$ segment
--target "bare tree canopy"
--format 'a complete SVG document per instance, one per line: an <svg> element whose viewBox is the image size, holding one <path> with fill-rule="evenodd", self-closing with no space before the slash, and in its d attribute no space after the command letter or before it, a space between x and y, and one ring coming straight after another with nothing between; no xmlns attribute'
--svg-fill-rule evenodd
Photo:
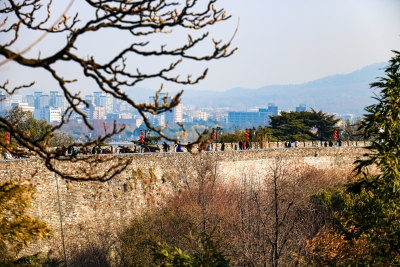
<svg viewBox="0 0 400 267"><path fill-rule="evenodd" d="M216 8L216 0L199 1L195 0L80 0L69 2L60 9L60 4L52 0L8 0L0 3L0 30L2 37L0 41L0 65L3 66L12 61L25 68L38 68L47 72L47 77L39 78L56 81L68 104L60 123L50 128L40 140L32 140L28 131L22 131L4 117L0 117L0 130L10 132L12 138L21 145L33 151L44 160L47 167L66 179L107 181L125 169L131 161L123 159L115 166L105 172L88 173L77 169L72 172L66 172L56 167L55 161L75 161L89 164L93 168L100 165L102 160L91 157L79 157L72 155L61 157L47 147L46 139L70 121L72 116L80 116L87 127L93 129L92 123L84 111L90 105L79 92L73 90L75 83L81 79L88 79L101 91L128 104L142 116L146 126L167 140L179 143L179 138L172 138L164 134L161 129L152 125L148 119L149 114L158 114L172 109L178 105L183 91L173 96L170 103L165 96L161 99L160 95L162 84L157 92L153 103L139 103L128 97L127 90L149 79L154 79L184 85L195 84L206 77L207 69L197 76L180 77L178 68L187 62L209 61L229 57L237 48L231 48L231 40L217 40L209 36L208 27L230 18L223 9ZM98 57L85 50L85 40L97 34L107 39L110 31L128 35L131 41L120 48L102 52L107 56ZM84 149L106 141L123 130L124 126L118 128L115 122L112 129L105 129L105 134L94 139L87 138L87 142L71 144ZM53 36L57 39L58 48L50 54L41 57L40 51L34 58L31 53L26 53L39 43L44 44ZM32 87L36 82L20 84L16 81L11 81L6 79L0 81L1 90L9 95L25 88ZM206 130L193 142L185 145L189 151L194 151L194 144L203 147L208 141ZM68 64L73 68L77 77L67 79L59 67ZM38 33L38 37L30 44L23 44L24 49L20 49L24 36L31 32ZM150 69L141 66L152 58L164 58L160 64L152 65ZM78 3L85 6L85 10L72 11L71 5ZM186 38L174 38L176 33Z"/></svg>

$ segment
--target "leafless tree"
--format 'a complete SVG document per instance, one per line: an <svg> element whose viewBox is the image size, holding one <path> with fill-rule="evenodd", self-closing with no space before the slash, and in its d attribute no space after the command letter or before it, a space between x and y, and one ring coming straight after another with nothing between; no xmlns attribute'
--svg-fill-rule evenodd
<svg viewBox="0 0 400 267"><path fill-rule="evenodd" d="M206 77L207 69L200 75L193 77L189 75L183 78L176 74L177 70L184 62L217 60L232 55L237 48L230 48L232 39L227 41L217 40L210 37L208 27L230 18L223 9L216 8L216 0L77 0L81 3L85 3L86 12L72 12L70 8L74 1L70 1L58 19L56 16L57 8L54 0L8 0L0 3L0 30L2 37L0 44L0 54L3 58L2 66L12 61L25 68L37 68L45 71L50 79L54 79L65 96L68 106L62 117L61 123L54 125L41 140L32 140L27 132L21 131L3 117L0 117L0 129L11 133L12 138L21 145L33 151L44 160L47 167L66 179L107 181L125 169L130 163L130 159L122 159L111 168L104 172L97 172L103 162L109 158L78 157L74 155L61 158L52 150L48 149L44 140L70 121L72 116L80 116L87 127L92 130L93 126L84 110L91 105L79 94L72 90L74 82L80 79L87 79L95 83L98 89L109 95L126 103L139 112L148 128L154 131L167 140L180 143L180 137L176 138L169 137L162 132L163 128L156 127L150 124L148 115L155 115L171 110L179 104L183 91L176 94L169 103L166 97L160 98L161 85L154 98L154 104L138 103L128 96L126 89L133 87L148 79L160 79L164 81L185 85L195 84ZM82 55L82 39L95 34L103 34L109 30L129 35L132 41L125 48L110 52L108 60L100 59L93 55ZM29 58L24 55L47 36L57 36L63 43L56 52L43 58L39 55ZM124 130L124 126L118 128L115 123L111 130L105 127L105 134L93 139L88 138L86 143L75 143L70 146L86 149L104 142ZM205 147L209 141L209 133L205 129L193 143L183 144L191 153ZM10 95L19 90L33 86L35 82L17 85L14 81L1 81L0 89ZM33 32L42 34L37 40L18 53L17 45L26 32ZM152 71L141 68L140 61L161 57L171 61L168 65L156 65ZM57 161L70 161L79 162L87 167L68 172L57 167ZM154 38L177 32L187 34L186 42L180 42L174 38L167 38L165 43L154 42ZM56 67L62 64L72 64L77 73L75 78L69 79L64 78L64 74ZM206 47L211 44L209 52L199 52L198 47ZM95 170L90 172L81 171L89 166Z"/></svg>
<svg viewBox="0 0 400 267"><path fill-rule="evenodd" d="M314 191L310 188L315 176L283 159L278 156L270 165L270 172L263 179L258 179L252 175L244 177L241 182L238 203L239 215L236 220L235 226L237 233L235 237L235 252L240 260L240 265L253 266L279 266L296 265L297 259L295 255L301 254L307 239L314 234L318 223L318 216L313 210L309 202L309 194Z"/></svg>
<svg viewBox="0 0 400 267"><path fill-rule="evenodd" d="M182 190L187 191L189 197L199 208L199 219L201 231L205 232L209 229L208 224L210 220L210 207L215 199L218 187L221 182L221 177L219 177L217 168L218 162L215 162L206 155L200 155L191 165L190 167L182 165L179 171L181 177L179 179L183 182Z"/></svg>
<svg viewBox="0 0 400 267"><path fill-rule="evenodd" d="M344 141L360 141L364 140L362 133L359 128L360 128L362 119L358 118L357 118L353 124L350 120L346 120L343 128L342 137Z"/></svg>

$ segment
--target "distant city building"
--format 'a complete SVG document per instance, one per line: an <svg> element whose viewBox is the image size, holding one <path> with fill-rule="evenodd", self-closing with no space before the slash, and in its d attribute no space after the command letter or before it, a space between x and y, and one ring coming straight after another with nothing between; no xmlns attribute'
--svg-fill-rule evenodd
<svg viewBox="0 0 400 267"><path fill-rule="evenodd" d="M12 95L11 96L11 103L18 103L18 104L23 102L23 97L22 95L14 94Z"/></svg>
<svg viewBox="0 0 400 267"><path fill-rule="evenodd" d="M122 101L121 100L117 98L113 98L113 112L111 113L118 113L120 112L120 108L119 107Z"/></svg>
<svg viewBox="0 0 400 267"><path fill-rule="evenodd" d="M113 113L114 111L114 98L111 94L107 94L106 97L106 104L105 102L106 111L107 115L109 113Z"/></svg>
<svg viewBox="0 0 400 267"><path fill-rule="evenodd" d="M95 104L94 103L94 96L92 95L85 95L84 100L90 104L91 105Z"/></svg>
<svg viewBox="0 0 400 267"><path fill-rule="evenodd" d="M49 102L49 106L51 107L55 107L56 103L56 96L60 94L59 93L58 91L50 91Z"/></svg>
<svg viewBox="0 0 400 267"><path fill-rule="evenodd" d="M106 107L107 98L105 93L103 92L95 92L93 93L94 97L94 105L98 107Z"/></svg>
<svg viewBox="0 0 400 267"><path fill-rule="evenodd" d="M42 94L42 92L36 91L38 92L34 92L34 106L36 110L39 110L40 108L40 98Z"/></svg>
<svg viewBox="0 0 400 267"><path fill-rule="evenodd" d="M99 101L98 106L102 107L106 107L107 98L105 94L104 94L99 97Z"/></svg>
<svg viewBox="0 0 400 267"><path fill-rule="evenodd" d="M179 123L183 122L183 108L182 104L178 104L176 107L171 110L164 113L165 115L165 122L166 124Z"/></svg>
<svg viewBox="0 0 400 267"><path fill-rule="evenodd" d="M29 113L33 114L35 110L34 106L29 106L29 104L27 103L23 103L25 102L21 103L17 106L21 109L23 110L21 111L27 112L31 112Z"/></svg>
<svg viewBox="0 0 400 267"><path fill-rule="evenodd" d="M7 112L7 111L19 106L22 102L22 96L20 95L7 95L3 101L4 103L4 111Z"/></svg>
<svg viewBox="0 0 400 267"><path fill-rule="evenodd" d="M119 118L119 114L117 113L108 113L106 116L106 120L109 121L117 121Z"/></svg>
<svg viewBox="0 0 400 267"><path fill-rule="evenodd" d="M50 106L50 96L48 95L40 95L39 99L39 103L38 108L40 109L45 108Z"/></svg>
<svg viewBox="0 0 400 267"><path fill-rule="evenodd" d="M132 114L130 113L120 113L122 114L118 114L119 116L117 117L121 120L129 120L133 118Z"/></svg>
<svg viewBox="0 0 400 267"><path fill-rule="evenodd" d="M149 118L150 122L156 125L164 126L166 124L170 124L179 122L183 122L183 106L182 104L178 104L177 106L170 110L160 114L154 115L150 115ZM161 106L165 104L165 99L168 104L170 104L172 99L171 97L167 97L167 93L160 93L159 96L158 101L158 105ZM153 96L149 97L149 104L155 104L155 98L156 97Z"/></svg>
<svg viewBox="0 0 400 267"><path fill-rule="evenodd" d="M152 123L156 125L163 126L166 124L166 113L163 113L155 115L150 115L149 118L151 122ZM164 105L164 101L167 95L166 93L160 93L158 99L158 105L160 106ZM155 96L150 96L149 99L149 104L155 105ZM169 96L167 99L167 103L169 103L171 102L171 98Z"/></svg>
<svg viewBox="0 0 400 267"><path fill-rule="evenodd" d="M67 109L68 103L67 105L67 101L63 95L56 95L55 97L55 101L53 106L51 107L58 108L63 112Z"/></svg>
<svg viewBox="0 0 400 267"><path fill-rule="evenodd" d="M278 107L272 103L269 103L267 108L260 108L259 107L258 112L267 113L269 113L269 116L277 116L278 114Z"/></svg>
<svg viewBox="0 0 400 267"><path fill-rule="evenodd" d="M272 105L268 107L270 108L261 108L257 111L251 112L228 112L228 122L236 126L243 127L252 127L265 126L269 125L270 121L269 115L270 116L274 116L272 115L277 114L277 107Z"/></svg>
<svg viewBox="0 0 400 267"><path fill-rule="evenodd" d="M27 102L28 106L32 106L35 107L35 99L34 95L26 95L26 104Z"/></svg>
<svg viewBox="0 0 400 267"><path fill-rule="evenodd" d="M194 119L196 119L206 121L208 120L208 113L204 111L200 110L198 110L192 113L194 114L192 115Z"/></svg>
<svg viewBox="0 0 400 267"><path fill-rule="evenodd" d="M272 116L277 116L278 114L278 108L275 104L271 103L268 104L267 113L268 111L271 115Z"/></svg>
<svg viewBox="0 0 400 267"><path fill-rule="evenodd" d="M307 107L306 109L306 104L301 104L297 107L296 108L296 112L299 112L306 111Z"/></svg>
<svg viewBox="0 0 400 267"><path fill-rule="evenodd" d="M58 108L54 108L47 106L47 107L40 109L35 109L34 114L33 112L33 117L38 120L45 120L50 123L56 123L61 122L61 110Z"/></svg>
<svg viewBox="0 0 400 267"><path fill-rule="evenodd" d="M5 106L6 95L2 92L0 92L0 113L4 113L6 111Z"/></svg>
<svg viewBox="0 0 400 267"><path fill-rule="evenodd" d="M92 107L88 110L90 110L89 119L92 120L106 120L106 116L105 107L90 106Z"/></svg>
<svg viewBox="0 0 400 267"><path fill-rule="evenodd" d="M61 122L61 109L59 108L46 107L45 109L44 107L44 118L47 122L52 123L57 123Z"/></svg>

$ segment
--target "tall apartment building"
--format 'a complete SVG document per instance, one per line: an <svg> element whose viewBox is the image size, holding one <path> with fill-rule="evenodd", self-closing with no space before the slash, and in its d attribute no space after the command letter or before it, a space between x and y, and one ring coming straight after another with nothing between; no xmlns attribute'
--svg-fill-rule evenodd
<svg viewBox="0 0 400 267"><path fill-rule="evenodd" d="M95 92L93 93L94 99L94 105L98 107L105 107L106 105L106 96L104 92Z"/></svg>
<svg viewBox="0 0 400 267"><path fill-rule="evenodd" d="M166 124L179 123L183 122L183 105L180 103L174 108L170 111L165 112L165 122Z"/></svg>
<svg viewBox="0 0 400 267"><path fill-rule="evenodd" d="M90 112L89 117L90 120L106 120L106 111L105 107L102 107L92 106L92 108L90 108Z"/></svg>
<svg viewBox="0 0 400 267"><path fill-rule="evenodd" d="M95 104L94 103L94 97L91 93L91 95L85 95L84 100L86 101L91 105Z"/></svg>
<svg viewBox="0 0 400 267"><path fill-rule="evenodd" d="M42 92L40 91L36 91L38 92L34 92L34 105L35 109L40 109L40 98L42 94Z"/></svg>
<svg viewBox="0 0 400 267"><path fill-rule="evenodd" d="M68 104L66 99L63 95L57 94L55 97L55 101L53 107L55 108L59 108L63 113L67 108Z"/></svg>
<svg viewBox="0 0 400 267"><path fill-rule="evenodd" d="M45 120L50 123L56 123L61 122L61 111L59 108L55 108L47 106L48 107L46 107L39 109L35 109L34 113L33 114L35 119L40 120Z"/></svg>
<svg viewBox="0 0 400 267"><path fill-rule="evenodd" d="M60 93L57 91L50 91L49 100L49 106L53 106L51 107L55 106L56 98L56 96Z"/></svg>
<svg viewBox="0 0 400 267"><path fill-rule="evenodd" d="M42 95L44 94L40 95L38 103L38 107L35 106L35 108L41 109L47 107L51 106L50 105L50 96L48 95Z"/></svg>
<svg viewBox="0 0 400 267"><path fill-rule="evenodd" d="M112 95L108 94L107 93L106 98L105 104L106 112L107 114L112 113L114 113L114 97Z"/></svg>
<svg viewBox="0 0 400 267"><path fill-rule="evenodd" d="M88 108L84 108L85 112L90 120L106 120L107 118L107 114L117 113L121 111L120 110L119 107L117 111L114 109L114 105L120 107L114 103L116 103L112 95L106 94L103 92L99 91L97 92L92 93L94 94L85 95L84 100L88 102L91 106Z"/></svg>
<svg viewBox="0 0 400 267"><path fill-rule="evenodd" d="M28 105L29 106L35 107L35 99L34 95L26 95L25 100L25 101Z"/></svg>
<svg viewBox="0 0 400 267"><path fill-rule="evenodd" d="M59 108L47 107L45 108L44 109L44 116L46 121L50 123L57 123L61 122L61 109Z"/></svg>

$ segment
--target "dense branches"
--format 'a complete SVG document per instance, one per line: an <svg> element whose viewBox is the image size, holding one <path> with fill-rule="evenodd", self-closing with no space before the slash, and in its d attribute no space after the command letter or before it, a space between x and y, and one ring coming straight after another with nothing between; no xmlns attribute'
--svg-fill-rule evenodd
<svg viewBox="0 0 400 267"><path fill-rule="evenodd" d="M78 1L85 6L80 12L68 13L73 1L69 3L60 18L53 16L60 9L53 0L8 0L0 5L2 41L0 45L0 54L4 59L2 65L11 60L26 68L38 68L46 71L48 75L47 79L54 79L65 96L68 106L63 115L61 123L53 126L46 134L51 135L69 122L72 116L80 116L89 129L93 129L93 125L84 111L90 105L80 94L73 91L73 84L80 79L89 79L103 92L126 103L139 112L148 128L156 132L165 139L180 143L179 137L175 139L163 134L162 129L152 126L147 118L148 114L158 114L172 109L179 104L182 91L176 95L168 102L166 97L160 97L160 88L154 99L154 103L139 103L128 97L126 90L148 79L158 79L179 84L194 84L205 78L207 69L197 76L180 77L178 68L186 61L207 61L229 57L236 49L230 49L231 41L210 40L208 27L229 18L223 9L215 8L216 0L201 1L195 0L176 1L162 0L134 0L130 1L108 0L94 0ZM89 177L78 171L66 175L53 164L58 158L55 153L42 144L31 139L15 127L5 117L0 117L0 127L11 134L20 144L32 150L45 160L47 167L68 179L108 180L124 169L130 162L129 160L121 161L117 170L111 170L106 177L93 176ZM106 56L100 57L92 52L85 52L82 44L87 36L100 36L99 41L111 32L126 36L130 41L124 48L106 52ZM39 41L43 39L43 35L57 36L63 43L56 51L42 58L40 54L35 57L26 57L24 53L31 48ZM123 131L124 127L118 128L115 123L113 129L105 129L105 134L95 139L88 139L87 143L71 144L84 149L106 141L114 135ZM36 32L42 34L35 43L19 53L20 37L29 32ZM15 85L6 80L0 88L10 95L18 90L30 87L35 83ZM195 145L202 148L208 141L206 130L193 143L185 144L189 151L194 151ZM169 63L160 62L148 70L142 66L142 62L151 58L165 58ZM67 63L72 65L75 71L75 78L67 79L59 66ZM154 38L178 32L179 38L173 35L163 43ZM62 160L91 161L91 159L79 159L73 155ZM186 34L186 40L181 40L182 34ZM210 45L206 51L208 40Z"/></svg>

